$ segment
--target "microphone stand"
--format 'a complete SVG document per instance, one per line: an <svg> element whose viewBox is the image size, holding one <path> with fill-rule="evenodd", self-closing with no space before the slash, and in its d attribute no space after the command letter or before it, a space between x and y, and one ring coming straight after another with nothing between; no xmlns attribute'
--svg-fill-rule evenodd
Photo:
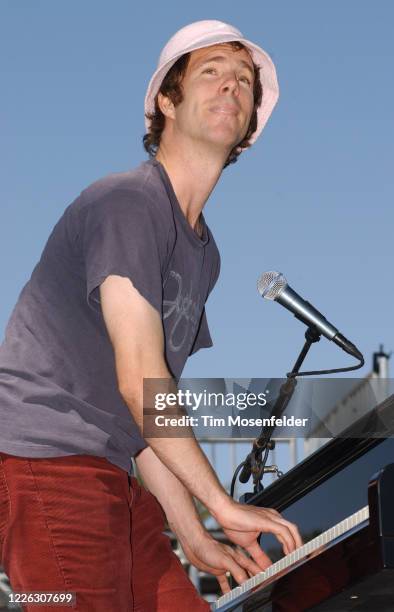
<svg viewBox="0 0 394 612"><path fill-rule="evenodd" d="M232 486L232 493L238 472L242 468L239 478L240 482L245 483L249 481L251 475L253 476L254 492L248 492L241 496L240 501L245 503L254 495L264 489L261 481L265 473L270 472L275 472L279 476L283 475L276 466L265 466L269 451L275 449L275 441L271 440L272 435L277 425L268 425L263 427L259 436L254 440L252 449L234 475ZM307 329L305 333L305 343L293 367L292 371L287 374L287 379L281 386L270 417L280 418L283 414L291 399L294 393L297 382L296 377L302 364L305 359L312 344L320 340L321 334L315 326L311 325Z"/></svg>

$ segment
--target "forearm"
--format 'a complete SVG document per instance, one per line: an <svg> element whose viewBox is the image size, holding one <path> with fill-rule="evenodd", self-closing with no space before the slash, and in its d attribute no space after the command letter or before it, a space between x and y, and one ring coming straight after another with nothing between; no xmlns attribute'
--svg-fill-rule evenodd
<svg viewBox="0 0 394 612"><path fill-rule="evenodd" d="M216 518L218 513L223 511L224 507L231 505L232 501L220 483L208 460L197 442L191 429L183 427L181 434L189 437L174 437L170 438L160 437L145 437L146 441L163 464L187 489L193 495L201 501ZM139 427L143 432L143 404L142 394L136 397L124 397Z"/></svg>
<svg viewBox="0 0 394 612"><path fill-rule="evenodd" d="M190 493L199 499L215 517L220 509L229 503L230 499L221 484L207 459L194 437L187 438L151 438L147 440L154 452L173 474L183 483Z"/></svg>
<svg viewBox="0 0 394 612"><path fill-rule="evenodd" d="M199 534L204 535L205 531L200 519L192 497L190 493L182 483L161 461L154 452L152 448L148 447L138 454L135 459L139 472L147 489L157 498L165 513L170 527L182 543L189 539L190 535L194 537Z"/></svg>
<svg viewBox="0 0 394 612"><path fill-rule="evenodd" d="M200 520L194 504L193 498L184 486L166 467L158 458L150 447L147 447L135 458L139 472L142 477L147 488L158 499L166 514L170 527L175 534L189 562L199 569L217 576L223 592L230 590L226 574L230 572L239 584L248 578L246 571L253 575L260 572L261 568L245 555L215 540L204 528Z"/></svg>

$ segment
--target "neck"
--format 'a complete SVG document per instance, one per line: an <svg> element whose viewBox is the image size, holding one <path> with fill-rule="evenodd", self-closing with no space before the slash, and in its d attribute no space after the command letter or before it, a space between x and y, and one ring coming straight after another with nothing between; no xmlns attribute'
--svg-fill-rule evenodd
<svg viewBox="0 0 394 612"><path fill-rule="evenodd" d="M164 167L169 177L180 206L188 222L194 230L198 231L198 220L208 198L219 178L229 152L199 150L194 146L176 146L167 147L165 141L160 144L156 158Z"/></svg>

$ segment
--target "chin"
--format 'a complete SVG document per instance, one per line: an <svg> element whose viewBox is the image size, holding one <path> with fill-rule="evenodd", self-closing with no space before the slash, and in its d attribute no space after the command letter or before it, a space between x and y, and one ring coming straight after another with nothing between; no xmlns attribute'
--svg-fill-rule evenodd
<svg viewBox="0 0 394 612"><path fill-rule="evenodd" d="M230 148L230 150L243 140L244 136L238 134L234 135L234 130L224 129L219 129L211 129L208 138L209 142L216 144L214 145Z"/></svg>

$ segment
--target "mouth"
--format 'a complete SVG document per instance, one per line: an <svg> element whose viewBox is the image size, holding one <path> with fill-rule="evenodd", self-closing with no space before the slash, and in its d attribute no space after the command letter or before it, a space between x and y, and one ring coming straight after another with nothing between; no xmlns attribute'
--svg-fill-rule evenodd
<svg viewBox="0 0 394 612"><path fill-rule="evenodd" d="M237 107L233 105L223 104L219 104L210 108L210 111L216 113L226 115L235 116L237 115L239 111L238 107Z"/></svg>

